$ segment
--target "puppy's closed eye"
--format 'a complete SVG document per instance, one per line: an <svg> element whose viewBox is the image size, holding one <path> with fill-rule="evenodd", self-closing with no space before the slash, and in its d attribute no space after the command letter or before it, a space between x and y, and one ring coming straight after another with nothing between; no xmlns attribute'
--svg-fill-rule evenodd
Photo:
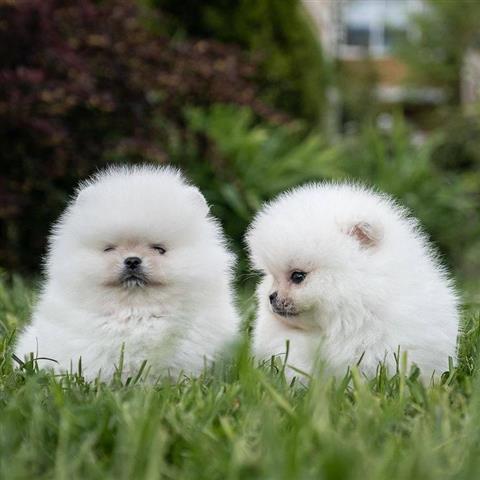
<svg viewBox="0 0 480 480"><path fill-rule="evenodd" d="M166 250L162 245L156 244L152 245L151 246L152 249L157 251L158 253L162 255L166 253Z"/></svg>

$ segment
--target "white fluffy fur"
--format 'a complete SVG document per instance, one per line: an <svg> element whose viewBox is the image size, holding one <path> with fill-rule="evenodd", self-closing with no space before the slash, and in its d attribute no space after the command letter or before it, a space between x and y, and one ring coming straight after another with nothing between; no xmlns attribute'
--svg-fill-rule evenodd
<svg viewBox="0 0 480 480"><path fill-rule="evenodd" d="M118 365L121 349L124 344L124 377L135 374L145 359L152 375L177 374L182 371L188 374L198 374L206 362L210 362L226 344L234 339L238 326L238 318L232 301L231 270L234 259L226 247L221 229L216 221L209 216L207 204L198 189L189 185L176 169L145 166L134 168L112 168L97 175L81 186L77 195L53 229L46 265L47 279L38 304L34 310L32 324L21 334L16 350L18 357L33 352L35 356L56 359L58 365L46 359L39 362L41 366L53 367L58 371L76 370L80 356L85 376L90 379L100 373L103 379L110 378ZM140 256L148 279L147 285L129 288L118 281L126 256ZM167 251L163 255L150 247L160 243ZM104 252L107 246L116 246L115 250Z"/></svg>
<svg viewBox="0 0 480 480"><path fill-rule="evenodd" d="M455 358L458 327L458 300L450 280L415 219L388 197L357 185L324 183L308 185L285 193L261 210L250 227L247 237L253 267L265 274L257 289L258 310L254 334L254 352L262 359L285 354L286 340L290 341L288 364L310 373L318 355L330 373L342 375L363 356L360 367L367 376L374 375L379 363L384 361L391 372L396 370L394 354L400 348L407 353L408 361L419 365L424 379L448 369L448 356ZM268 296L275 291L292 308L300 313L292 317L273 313ZM295 269L307 272L305 280L296 286L289 277Z"/></svg>

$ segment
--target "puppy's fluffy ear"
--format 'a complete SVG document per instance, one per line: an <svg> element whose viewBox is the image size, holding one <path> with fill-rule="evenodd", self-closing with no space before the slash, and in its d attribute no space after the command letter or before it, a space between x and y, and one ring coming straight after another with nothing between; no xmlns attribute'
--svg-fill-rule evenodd
<svg viewBox="0 0 480 480"><path fill-rule="evenodd" d="M363 248L372 248L378 246L381 241L383 237L383 232L382 228L378 225L373 224L365 221L359 221L350 226L347 230L347 234L351 236L357 240Z"/></svg>
<svg viewBox="0 0 480 480"><path fill-rule="evenodd" d="M207 216L209 212L209 208L205 198L198 188L191 186L189 188L189 195L192 202L195 205L201 210L203 216Z"/></svg>

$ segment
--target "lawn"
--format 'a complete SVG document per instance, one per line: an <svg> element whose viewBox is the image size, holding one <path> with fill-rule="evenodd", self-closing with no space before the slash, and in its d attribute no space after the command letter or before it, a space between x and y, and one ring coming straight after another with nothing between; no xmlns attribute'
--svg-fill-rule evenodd
<svg viewBox="0 0 480 480"><path fill-rule="evenodd" d="M241 345L230 363L219 365L198 379L179 378L176 382L163 381L153 386L134 380L125 385L116 379L110 384L86 383L79 376L59 377L29 369L23 371L13 370L9 347L13 330L27 320L35 290L18 279L0 282L0 465L0 479L129 479L182 478L227 479L233 478L306 479L474 479L480 475L480 382L475 377L480 330L480 317L471 310L464 314L464 334L461 340L459 365L443 375L441 382L427 387L418 382L418 371L404 372L400 360L399 372L390 377L380 368L375 380L367 381L354 369L342 379L328 379L320 373L313 378L309 387L286 384L279 365L270 364L260 368L249 358L247 349ZM253 310L248 300L244 310Z"/></svg>

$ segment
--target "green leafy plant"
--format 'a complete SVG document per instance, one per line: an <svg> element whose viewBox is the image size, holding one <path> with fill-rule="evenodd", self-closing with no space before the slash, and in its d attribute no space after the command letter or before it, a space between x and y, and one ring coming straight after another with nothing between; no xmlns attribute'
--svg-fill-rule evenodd
<svg viewBox="0 0 480 480"><path fill-rule="evenodd" d="M417 216L456 272L463 278L475 278L479 269L480 205L477 176L466 171L458 172L443 170L436 165L433 154L445 140L440 134L419 147L412 141L412 133L401 117L397 117L392 132L385 133L372 126L365 126L360 134L336 143L328 143L319 133L305 133L300 124L273 126L256 122L252 111L219 105L208 109L189 109L186 116L189 129L205 137L209 143L204 154L208 161L186 163L187 170L207 194L215 212L222 220L229 236L240 246L247 225L262 203L284 190L309 181L336 180L359 181L391 194Z"/></svg>

